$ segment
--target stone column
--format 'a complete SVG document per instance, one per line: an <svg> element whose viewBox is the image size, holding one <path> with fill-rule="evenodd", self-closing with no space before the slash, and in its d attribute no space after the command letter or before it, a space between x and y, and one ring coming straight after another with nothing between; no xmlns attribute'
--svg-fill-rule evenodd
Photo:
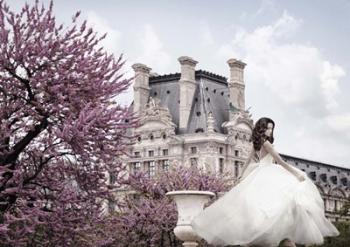
<svg viewBox="0 0 350 247"><path fill-rule="evenodd" d="M181 77L179 83L179 98L180 102L179 109L179 127L180 131L186 129L188 124L190 112L195 91L196 87L195 74L195 67L198 62L191 58L186 56L182 56L177 59L181 65Z"/></svg>
<svg viewBox="0 0 350 247"><path fill-rule="evenodd" d="M230 117L232 120L231 116L234 114L233 113L234 108L240 110L244 111L245 109L245 92L244 73L244 69L246 65L246 64L239 60L235 59L229 59L227 62L230 68L230 77L228 85L229 89L230 97L230 103L232 104L233 108L231 106Z"/></svg>
<svg viewBox="0 0 350 247"><path fill-rule="evenodd" d="M137 63L132 65L132 67L135 73L134 86L133 84L134 94L134 112L141 112L145 107L149 97L150 91L149 83L149 79L151 68L150 68L145 65L140 63Z"/></svg>

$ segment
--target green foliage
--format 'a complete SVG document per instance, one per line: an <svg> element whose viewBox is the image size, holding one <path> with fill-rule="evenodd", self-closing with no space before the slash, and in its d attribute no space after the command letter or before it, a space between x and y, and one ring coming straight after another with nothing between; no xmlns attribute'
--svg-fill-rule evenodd
<svg viewBox="0 0 350 247"><path fill-rule="evenodd" d="M317 247L346 247L350 246L350 222L335 222L334 225L336 226L340 233L340 235L336 237L326 237L323 245L317 245ZM316 247L316 245L314 245L310 247Z"/></svg>

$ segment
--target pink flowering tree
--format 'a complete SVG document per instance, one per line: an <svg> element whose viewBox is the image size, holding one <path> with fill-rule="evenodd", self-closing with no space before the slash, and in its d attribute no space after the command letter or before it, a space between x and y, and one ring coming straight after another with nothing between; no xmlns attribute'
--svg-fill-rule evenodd
<svg viewBox="0 0 350 247"><path fill-rule="evenodd" d="M155 177L149 178L147 174L143 172L131 174L129 178L123 182L129 189L132 193L122 202L118 203L119 209L115 213L110 216L110 222L99 228L100 232L93 239L101 238L110 241L106 246L127 247L145 246L168 247L182 246L182 244L175 236L173 232L178 218L175 202L165 194L170 191L177 190L200 190L211 191L215 193L224 192L228 190L231 186L229 174L221 174L207 173L195 168L188 168L180 166L174 168L167 172L163 172ZM200 246L208 246L203 240Z"/></svg>
<svg viewBox="0 0 350 247"><path fill-rule="evenodd" d="M125 169L116 157L126 154L126 147L135 140L128 135L127 128L137 125L137 119L129 108L118 105L114 98L129 87L131 79L124 79L120 70L124 63L121 56L117 59L105 52L99 43L104 37L97 34L83 22L78 21L79 11L72 19L72 24L68 27L57 25L53 15L52 2L47 9L36 1L33 6L25 5L19 13L12 12L3 0L0 0L0 246L71 246L84 241L81 233L102 222L101 212L104 199L110 199L113 186L108 185L106 174L111 173L117 176Z"/></svg>

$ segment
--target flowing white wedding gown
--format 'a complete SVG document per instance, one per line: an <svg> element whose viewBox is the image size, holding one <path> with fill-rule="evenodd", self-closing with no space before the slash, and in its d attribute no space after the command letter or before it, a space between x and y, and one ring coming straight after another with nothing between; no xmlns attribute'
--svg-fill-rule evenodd
<svg viewBox="0 0 350 247"><path fill-rule="evenodd" d="M243 175L243 180L193 219L192 226L196 233L210 244L222 246L229 245L248 245L277 246L281 240L288 238L298 244L322 244L324 236L335 236L339 235L338 229L324 216L324 204L317 188L302 170L290 166L307 179L301 182L292 174L280 165L274 164L272 156L268 153L262 160L249 164Z"/></svg>

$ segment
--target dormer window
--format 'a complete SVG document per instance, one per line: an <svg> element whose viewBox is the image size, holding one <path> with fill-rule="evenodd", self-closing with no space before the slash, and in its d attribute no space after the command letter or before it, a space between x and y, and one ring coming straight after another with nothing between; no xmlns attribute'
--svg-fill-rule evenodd
<svg viewBox="0 0 350 247"><path fill-rule="evenodd" d="M316 180L316 172L312 171L314 172L309 172L308 176L309 174L309 176L312 180Z"/></svg>
<svg viewBox="0 0 350 247"><path fill-rule="evenodd" d="M337 180L337 176L331 176L330 178L332 182L332 183L336 185L338 181Z"/></svg>
<svg viewBox="0 0 350 247"><path fill-rule="evenodd" d="M195 131L195 133L203 133L204 132L203 128L197 128Z"/></svg>

